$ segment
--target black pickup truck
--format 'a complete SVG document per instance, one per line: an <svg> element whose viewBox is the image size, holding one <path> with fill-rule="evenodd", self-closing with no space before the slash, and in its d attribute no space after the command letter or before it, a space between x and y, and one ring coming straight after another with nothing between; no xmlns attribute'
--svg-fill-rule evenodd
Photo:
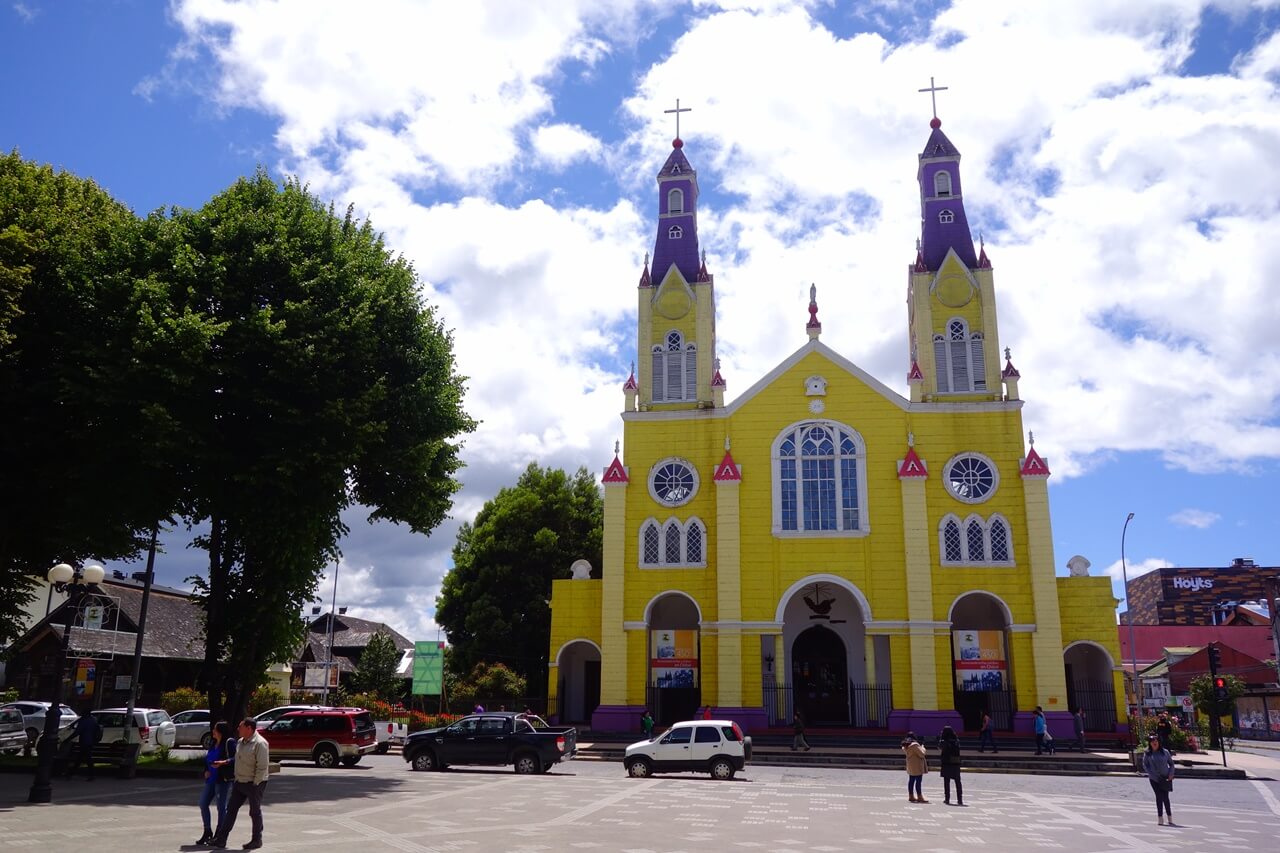
<svg viewBox="0 0 1280 853"><path fill-rule="evenodd" d="M576 728L535 727L542 720L526 717L523 713L496 712L470 715L446 727L426 730L409 734L401 753L414 771L445 770L449 765L512 765L516 773L533 774L546 772L553 764L573 758L576 752Z"/></svg>

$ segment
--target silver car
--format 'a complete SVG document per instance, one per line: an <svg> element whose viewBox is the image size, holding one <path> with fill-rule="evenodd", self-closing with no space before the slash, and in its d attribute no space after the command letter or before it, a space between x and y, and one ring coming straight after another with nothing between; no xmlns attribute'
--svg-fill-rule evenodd
<svg viewBox="0 0 1280 853"><path fill-rule="evenodd" d="M22 714L26 733L30 744L34 747L37 740L43 735L45 722L45 715L52 703L47 702L20 700L0 706L0 708L16 708ZM78 714L71 708L64 704L60 706L59 728L61 737L78 719Z"/></svg>
<svg viewBox="0 0 1280 853"><path fill-rule="evenodd" d="M176 746L180 747L197 745L207 750L212 746L211 717L209 710L199 709L194 709L181 712L172 717L172 722L176 730Z"/></svg>
<svg viewBox="0 0 1280 853"><path fill-rule="evenodd" d="M26 732L23 716L18 709L10 707L2 707L0 711L0 753L16 753L22 750L28 743L28 736Z"/></svg>
<svg viewBox="0 0 1280 853"><path fill-rule="evenodd" d="M129 734L128 741L141 743L140 754L150 754L160 747L173 748L176 738L176 729L168 713L162 709L134 708L133 732ZM126 726L127 712L125 708L93 710L90 714L96 718L101 729L101 743L108 744L126 741ZM64 730L59 735L64 742L71 736L71 732Z"/></svg>

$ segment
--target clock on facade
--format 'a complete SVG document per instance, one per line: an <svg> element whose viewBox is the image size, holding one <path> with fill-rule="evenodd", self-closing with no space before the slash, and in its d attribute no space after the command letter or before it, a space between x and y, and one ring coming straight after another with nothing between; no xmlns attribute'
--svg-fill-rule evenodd
<svg viewBox="0 0 1280 853"><path fill-rule="evenodd" d="M669 458L657 463L650 472L649 485L652 497L661 504L672 507L684 504L695 496L698 486L698 476L692 465L683 459Z"/></svg>

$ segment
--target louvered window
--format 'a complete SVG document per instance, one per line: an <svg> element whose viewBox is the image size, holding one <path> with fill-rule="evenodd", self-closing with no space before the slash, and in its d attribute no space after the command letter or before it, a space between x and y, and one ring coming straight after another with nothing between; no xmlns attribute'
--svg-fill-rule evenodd
<svg viewBox="0 0 1280 853"><path fill-rule="evenodd" d="M782 531L856 531L862 529L862 485L858 463L863 451L852 432L837 425L824 423L805 423L791 430L778 442L775 458L778 508L777 523Z"/></svg>
<svg viewBox="0 0 1280 853"><path fill-rule="evenodd" d="M958 563L963 562L963 555L959 524L954 520L947 520L943 528L943 538L944 560L951 563Z"/></svg>
<svg viewBox="0 0 1280 853"><path fill-rule="evenodd" d="M684 392L683 399L688 400L695 400L697 395L696 368L697 364L696 351L696 346L691 343L685 346L684 357Z"/></svg>
<svg viewBox="0 0 1280 853"><path fill-rule="evenodd" d="M951 179L950 174L946 171L940 171L935 174L934 184L935 182L935 196L947 196L951 195Z"/></svg>
<svg viewBox="0 0 1280 853"><path fill-rule="evenodd" d="M978 392L986 389L985 365L985 355L983 343L983 337L979 332L970 337L970 370L973 389Z"/></svg>
<svg viewBox="0 0 1280 853"><path fill-rule="evenodd" d="M969 521L966 527L966 538L967 552L966 557L968 562L986 562L984 542L985 538L982 523L975 519Z"/></svg>
<svg viewBox="0 0 1280 853"><path fill-rule="evenodd" d="M956 392L985 391L987 387L986 378L984 340L981 332L970 335L967 323L960 318L953 318L947 322L946 335L936 334L933 338L937 390L941 393Z"/></svg>
<svg viewBox="0 0 1280 853"><path fill-rule="evenodd" d="M947 345L943 335L935 335L933 340L938 391L944 393L951 389L947 356Z"/></svg>
<svg viewBox="0 0 1280 853"><path fill-rule="evenodd" d="M683 212L683 192L679 189L671 189L668 194L668 208L667 212L673 214Z"/></svg>
<svg viewBox="0 0 1280 853"><path fill-rule="evenodd" d="M651 351L652 363L653 402L670 402L696 399L697 392L696 375L697 360L695 343L686 344L681 333L675 330L668 332L664 344L654 346Z"/></svg>

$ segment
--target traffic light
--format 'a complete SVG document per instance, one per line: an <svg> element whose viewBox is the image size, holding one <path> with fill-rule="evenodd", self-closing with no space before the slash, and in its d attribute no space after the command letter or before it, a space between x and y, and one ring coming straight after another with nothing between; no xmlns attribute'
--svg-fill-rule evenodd
<svg viewBox="0 0 1280 853"><path fill-rule="evenodd" d="M1215 701L1219 703L1223 703L1227 702L1229 697L1227 685L1224 677L1219 676L1214 678L1214 693Z"/></svg>
<svg viewBox="0 0 1280 853"><path fill-rule="evenodd" d="M1216 674L1221 664L1221 658L1220 649L1214 644L1210 644L1207 648L1209 667L1210 674Z"/></svg>

